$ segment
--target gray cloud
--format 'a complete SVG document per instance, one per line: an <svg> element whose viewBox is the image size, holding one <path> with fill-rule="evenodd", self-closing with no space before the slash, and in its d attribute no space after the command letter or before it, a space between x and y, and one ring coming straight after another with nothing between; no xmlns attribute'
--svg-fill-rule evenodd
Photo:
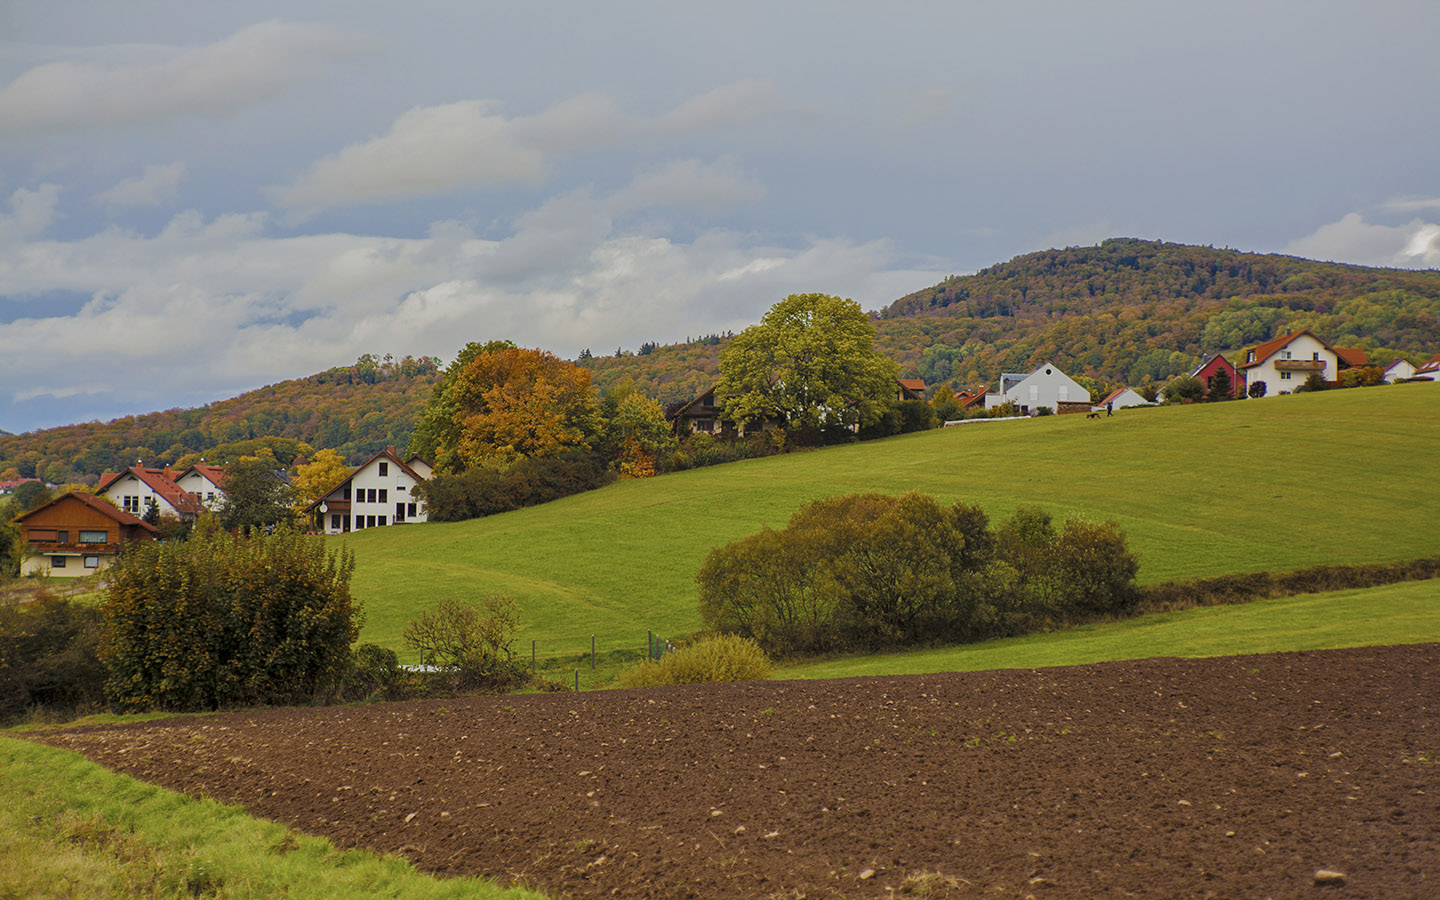
<svg viewBox="0 0 1440 900"><path fill-rule="evenodd" d="M104 50L113 56L115 48L96 48L93 59L53 61L27 70L0 91L0 136L34 135L78 129L152 123L184 115L222 113L246 107L276 95L329 62L354 55L371 46L370 42L328 25L269 21L246 27L213 44L190 49L143 48L153 61L114 63L99 58Z"/></svg>
<svg viewBox="0 0 1440 900"><path fill-rule="evenodd" d="M94 201L105 206L116 208L155 206L172 198L186 174L186 166L182 161L167 164L147 166L141 175L120 181L110 188L95 195Z"/></svg>
<svg viewBox="0 0 1440 900"><path fill-rule="evenodd" d="M780 107L779 94L769 81L747 81L725 86L687 100L665 114L648 119L623 113L609 95L590 93L569 99L531 116L505 117L496 101L474 100L412 109L397 118L386 134L353 144L315 163L291 185L270 192L272 201L283 208L316 210L329 207L436 195L456 189L481 188L514 183L534 185L542 181L549 163L562 156L624 144L640 145L657 138L680 136L711 128L722 128L770 114Z"/></svg>
<svg viewBox="0 0 1440 900"><path fill-rule="evenodd" d="M1308 258L1365 265L1404 268L1440 268L1440 226L1417 218L1403 225L1391 226L1368 223L1360 213L1349 213L1337 221L1317 228L1315 232L1291 242L1283 252Z"/></svg>

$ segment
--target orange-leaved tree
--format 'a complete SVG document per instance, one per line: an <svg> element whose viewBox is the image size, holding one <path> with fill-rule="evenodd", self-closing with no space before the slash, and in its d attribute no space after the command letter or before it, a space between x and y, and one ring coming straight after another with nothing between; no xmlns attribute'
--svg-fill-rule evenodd
<svg viewBox="0 0 1440 900"><path fill-rule="evenodd" d="M451 389L455 423L460 429L459 461L470 468L488 462L510 463L522 458L552 456L571 449L589 449L601 425L589 371L562 360L547 351L521 348L510 348L476 354L458 375Z"/></svg>

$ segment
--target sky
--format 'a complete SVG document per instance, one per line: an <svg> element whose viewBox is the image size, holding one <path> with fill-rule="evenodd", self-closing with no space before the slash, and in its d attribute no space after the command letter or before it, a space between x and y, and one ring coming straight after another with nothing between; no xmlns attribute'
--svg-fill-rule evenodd
<svg viewBox="0 0 1440 900"><path fill-rule="evenodd" d="M1440 5L1430 0L1271 0L911 3L733 2L267 2L0 0L0 429L16 432L210 402L376 354L452 357L466 342L505 339L572 357L744 328L791 292L836 293L874 310L909 292L1028 252L1125 236L1406 268L1440 268Z"/></svg>

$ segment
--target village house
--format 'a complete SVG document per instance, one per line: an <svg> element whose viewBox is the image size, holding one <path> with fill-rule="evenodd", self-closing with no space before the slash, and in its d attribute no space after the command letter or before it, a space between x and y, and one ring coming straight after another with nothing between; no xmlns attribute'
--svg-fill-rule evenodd
<svg viewBox="0 0 1440 900"><path fill-rule="evenodd" d="M1016 405L1022 413L1029 414L1043 407L1057 413L1090 412L1091 400L1089 390L1076 382L1051 363L1047 363L1028 373L1005 373L1000 376L999 391L985 395L985 409L993 409L1008 402Z"/></svg>
<svg viewBox="0 0 1440 900"><path fill-rule="evenodd" d="M216 512L223 507L226 499L223 488L226 474L222 468L202 463L192 465L175 476L174 482L184 492L195 496L206 509L212 512Z"/></svg>
<svg viewBox="0 0 1440 900"><path fill-rule="evenodd" d="M1235 368L1221 353L1202 361L1202 364L1189 374L1205 383L1207 396L1213 392L1216 377L1222 372L1230 380L1232 397L1240 398L1245 396L1246 386L1246 375Z"/></svg>
<svg viewBox="0 0 1440 900"><path fill-rule="evenodd" d="M341 534L370 528L428 521L426 505L411 493L413 488L431 476L432 466L415 456L402 461L394 447L389 447L373 456L342 481L311 504L304 512L314 530L328 534Z"/></svg>
<svg viewBox="0 0 1440 900"><path fill-rule="evenodd" d="M1419 379L1427 379L1433 381L1440 381L1440 354L1437 354L1415 369L1412 377Z"/></svg>
<svg viewBox="0 0 1440 900"><path fill-rule="evenodd" d="M1408 359L1401 358L1393 362L1384 369L1382 379L1384 383L1391 384L1409 379L1416 375L1417 369Z"/></svg>
<svg viewBox="0 0 1440 900"><path fill-rule="evenodd" d="M926 388L925 382L921 379L897 379L897 391L894 399L898 402L913 400L924 400L924 395Z"/></svg>
<svg viewBox="0 0 1440 900"><path fill-rule="evenodd" d="M78 577L93 574L109 566L128 544L154 539L157 528L95 496L81 492L68 493L16 518L30 551L22 566L22 574L61 577Z"/></svg>
<svg viewBox="0 0 1440 900"><path fill-rule="evenodd" d="M1128 387L1119 387L1112 391L1092 407L1092 411L1105 412L1131 407L1150 405L1141 394Z"/></svg>
<svg viewBox="0 0 1440 900"><path fill-rule="evenodd" d="M1311 374L1316 374L1328 384L1338 383L1339 372L1347 368L1368 365L1370 361L1362 348L1334 348L1306 329L1278 337L1245 351L1244 360L1237 368L1243 370L1247 385L1265 384L1266 395L1289 393L1302 386Z"/></svg>
<svg viewBox="0 0 1440 900"><path fill-rule="evenodd" d="M185 520L192 520L207 509L199 495L185 491L174 481L178 473L168 467L151 469L138 464L116 473L104 473L97 484L96 495L109 499L122 510L137 517L143 517L152 501L157 507L160 515Z"/></svg>

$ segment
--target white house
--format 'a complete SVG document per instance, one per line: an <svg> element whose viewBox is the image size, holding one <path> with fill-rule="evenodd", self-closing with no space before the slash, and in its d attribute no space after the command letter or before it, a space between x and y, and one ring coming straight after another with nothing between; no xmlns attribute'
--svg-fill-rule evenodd
<svg viewBox="0 0 1440 900"><path fill-rule="evenodd" d="M1095 411L1107 411L1132 407L1149 405L1142 395L1126 386L1115 389L1091 408Z"/></svg>
<svg viewBox="0 0 1440 900"><path fill-rule="evenodd" d="M1048 362L1027 374L1019 373L1001 374L998 392L985 394L985 409L991 409L1011 401L1025 414L1041 407L1048 407L1054 412L1060 412L1060 404L1089 404L1091 400L1089 391Z"/></svg>
<svg viewBox="0 0 1440 900"><path fill-rule="evenodd" d="M411 494L411 489L429 477L432 466L421 460L401 461L394 448L390 447L378 453L351 473L348 477L310 505L305 511L317 531L329 534L341 534L355 530L399 524L427 521L428 515L424 503Z"/></svg>
<svg viewBox="0 0 1440 900"><path fill-rule="evenodd" d="M1368 359L1362 349L1333 347L1307 329L1281 336L1246 351L1243 362L1236 368L1244 371L1248 385L1266 384L1265 394L1271 396L1291 392L1303 385L1310 374L1317 374L1326 382L1333 383L1338 381L1340 371L1349 367L1368 365Z"/></svg>
<svg viewBox="0 0 1440 900"><path fill-rule="evenodd" d="M217 511L224 506L226 497L223 488L225 473L222 468L202 463L189 466L173 479L182 491L195 495L206 509L212 512Z"/></svg>
<svg viewBox="0 0 1440 900"><path fill-rule="evenodd" d="M176 474L169 468L148 468L136 465L115 473L104 473L97 486L96 495L107 498L122 510L137 517L144 517L152 500L162 516L187 519L198 515L205 510L200 497L181 488L174 479Z"/></svg>
<svg viewBox="0 0 1440 900"><path fill-rule="evenodd" d="M1440 354L1437 354L1414 370L1412 377L1423 378L1428 378L1434 381L1440 381Z"/></svg>

